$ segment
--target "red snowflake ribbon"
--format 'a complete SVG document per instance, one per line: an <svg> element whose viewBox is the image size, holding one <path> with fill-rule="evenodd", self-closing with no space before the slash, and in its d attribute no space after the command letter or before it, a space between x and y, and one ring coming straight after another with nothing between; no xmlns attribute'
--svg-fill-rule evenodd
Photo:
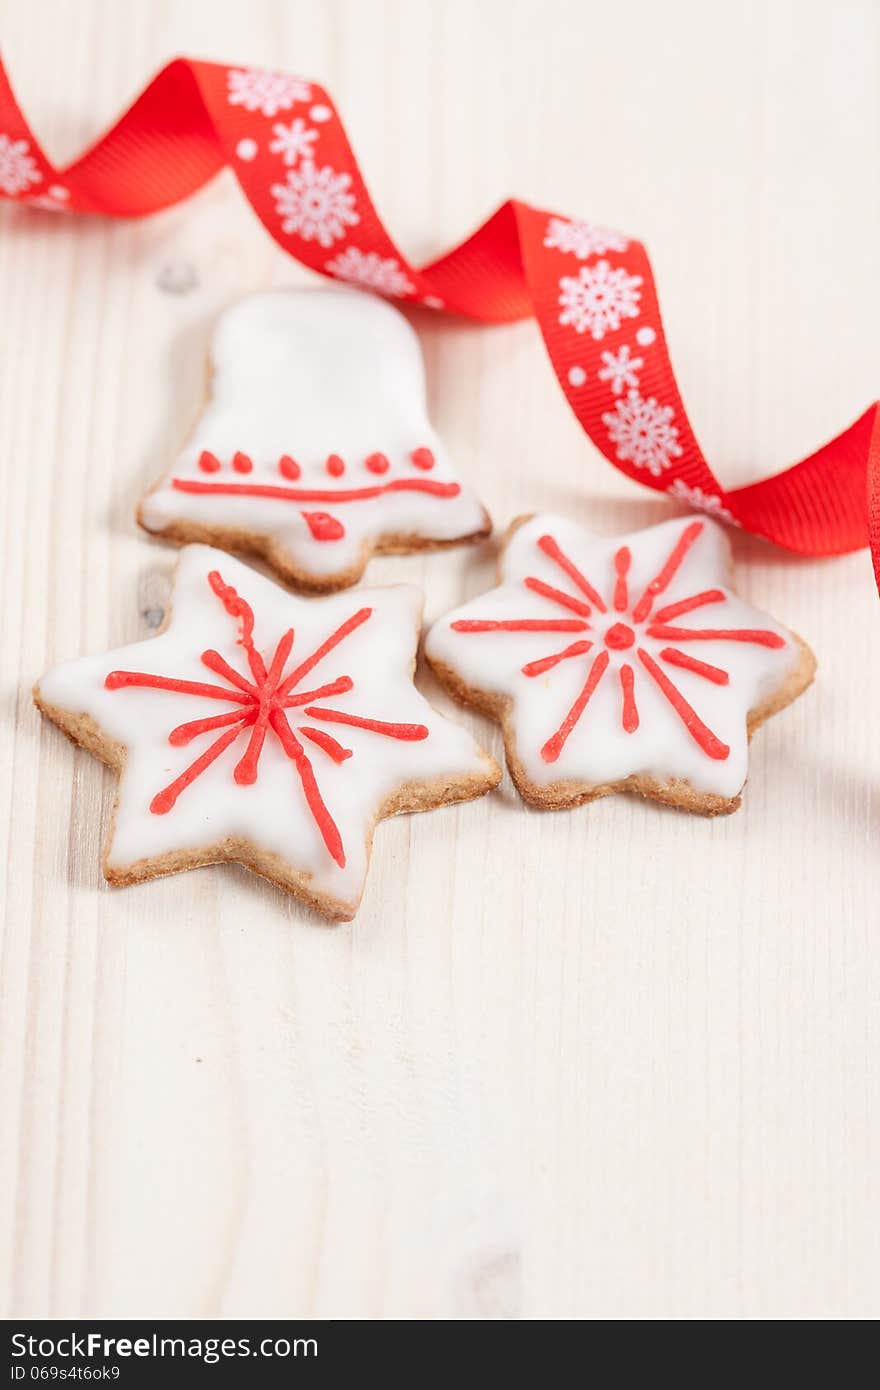
<svg viewBox="0 0 880 1390"><path fill-rule="evenodd" d="M163 69L112 129L67 170L53 168L28 128L0 65L0 195L42 207L123 217L147 215L183 200L229 164L267 231L286 251L312 270L400 299L498 324L535 315L562 390L584 429L605 457L629 477L802 555L835 555L870 544L880 587L880 405L874 402L852 426L803 461L747 487L724 491L700 449L681 400L664 336L651 264L640 241L593 224L548 213L513 199L504 204L466 241L423 268L412 266L399 251L375 211L333 102L319 85L280 73L178 59Z"/></svg>

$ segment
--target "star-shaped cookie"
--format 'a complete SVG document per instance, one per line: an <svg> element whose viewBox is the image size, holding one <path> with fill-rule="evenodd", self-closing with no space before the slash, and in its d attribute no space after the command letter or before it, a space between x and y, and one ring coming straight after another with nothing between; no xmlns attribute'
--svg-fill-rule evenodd
<svg viewBox="0 0 880 1390"><path fill-rule="evenodd" d="M729 545L723 530L710 520L676 519L617 540L601 539L565 518L543 515L514 522L504 545L498 587L443 618L431 629L424 648L432 667L455 696L488 712L502 723L511 775L524 799L541 808L564 808L616 791L635 791L659 801L708 815L735 811L747 776L749 736L762 722L796 698L813 679L815 659L802 639L747 604L728 588L731 566Z"/></svg>
<svg viewBox="0 0 880 1390"><path fill-rule="evenodd" d="M353 917L361 898L375 823L395 813L422 810L479 796L497 784L501 771L464 730L436 713L411 683L423 600L410 585L364 590L319 600L297 599L245 565L217 550L197 545L183 550L175 578L172 610L161 634L100 656L83 658L54 669L34 689L36 703L70 738L119 770L119 789L104 860L105 877L113 884L126 884L217 861L237 860L334 919Z"/></svg>
<svg viewBox="0 0 880 1390"><path fill-rule="evenodd" d="M427 419L424 374L418 338L403 316L383 300L354 290L332 288L255 294L230 307L219 319L212 338L210 397L173 468L141 502L138 517L145 530L178 542L205 541L233 550L260 555L286 583L323 593L358 582L373 551L405 553L479 539L490 532L489 516L471 488L457 476L444 445Z"/></svg>

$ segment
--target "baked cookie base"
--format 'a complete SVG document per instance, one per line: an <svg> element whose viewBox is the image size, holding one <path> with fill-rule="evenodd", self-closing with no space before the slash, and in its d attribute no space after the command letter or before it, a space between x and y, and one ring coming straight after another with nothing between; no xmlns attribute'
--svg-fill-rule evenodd
<svg viewBox="0 0 880 1390"><path fill-rule="evenodd" d="M441 684L457 702L487 715L501 726L507 764L517 791L529 805L542 810L569 809L608 795L627 792L685 811L706 816L728 815L741 805L741 793L731 798L700 792L687 781L674 779L663 782L638 773L615 783L597 784L568 780L539 785L531 781L518 754L511 713L512 701L508 696L494 694L469 687L448 664L432 658L426 653L428 663ZM798 634L793 633L799 649L799 664L767 700L748 714L748 739L768 719L794 701L813 682L817 663L813 652Z"/></svg>
<svg viewBox="0 0 880 1390"><path fill-rule="evenodd" d="M360 905L362 894L347 901L316 890L309 874L295 869L279 856L273 855L238 837L229 837L196 850L178 850L125 865L109 863L117 796L102 857L102 871L107 882L113 886L128 886L211 864L236 862L274 884L332 922L352 920ZM501 769L493 758L483 753L484 771L470 775L430 779L404 784L382 804L370 828L366 848L369 861L374 831L379 822L394 815L435 809L447 805L475 799L497 786L501 779ZM32 692L36 707L74 743L97 757L121 776L124 772L126 749L109 739L89 715L77 715L43 700L38 684Z"/></svg>
<svg viewBox="0 0 880 1390"><path fill-rule="evenodd" d="M148 535L164 539L179 545L202 543L212 545L234 554L255 557L263 561L282 582L299 591L315 594L328 594L357 584L362 577L368 562L373 554L408 554L448 549L455 546L480 542L490 535L492 526L489 514L483 509L483 524L479 529L466 535L446 540L433 540L413 534L391 533L377 537L363 548L356 562L346 569L320 576L296 566L288 550L271 536L234 528L208 526L191 521L173 520L157 530L146 525L143 513L144 500L137 506L137 522Z"/></svg>
<svg viewBox="0 0 880 1390"><path fill-rule="evenodd" d="M731 798L700 792L684 779L662 781L638 773L614 783L599 784L569 780L540 785L530 780L518 754L511 713L512 701L509 697L471 687L446 663L434 658L426 651L424 656L440 683L458 703L487 715L501 726L507 764L516 789L526 803L540 810L558 810L569 809L611 794L629 792L674 808L710 817L731 814L741 806L742 792ZM747 718L747 739L768 719L794 701L813 681L817 666L815 655L805 641L796 633L792 633L800 651L798 664L781 685L759 706L749 711ZM497 581L503 583L503 556L515 533L533 518L534 513L520 514L510 522L501 543L497 567ZM728 581L732 580L732 562L728 574Z"/></svg>

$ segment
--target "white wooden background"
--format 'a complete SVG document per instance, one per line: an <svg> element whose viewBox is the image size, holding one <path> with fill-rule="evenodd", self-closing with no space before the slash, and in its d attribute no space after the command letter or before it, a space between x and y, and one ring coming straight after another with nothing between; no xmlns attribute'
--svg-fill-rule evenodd
<svg viewBox="0 0 880 1390"><path fill-rule="evenodd" d="M379 833L365 906L354 924L330 930L244 870L209 869L131 890L108 890L98 868L113 779L35 715L28 689L48 663L146 635L164 601L174 553L135 531L132 505L176 445L199 398L208 328L219 309L246 291L308 279L271 243L226 174L186 205L142 223L69 220L0 206L0 461L2 489L2 855L9 891L0 967L0 1312L32 1316L287 1315L362 1318L866 1319L880 1314L880 738L880 612L867 555L804 563L737 536L741 589L808 637L821 661L817 686L757 737L744 809L712 824L617 797L565 815L527 813L509 788L475 804L387 824ZM381 209L407 249L419 257L452 243L509 193L643 235L652 251L675 360L699 436L725 480L747 481L806 453L858 415L880 387L880 14L873 0L749 3L559 0L75 0L0 0L3 51L24 107L55 158L72 158L175 53L273 65L326 82L338 101ZM436 421L500 522L533 507L565 508L609 534L670 515L670 504L617 476L585 440L557 390L533 325L485 330L419 316ZM489 550L375 562L370 580L423 580L432 617L489 584ZM475 717L469 722L498 754L498 732Z"/></svg>

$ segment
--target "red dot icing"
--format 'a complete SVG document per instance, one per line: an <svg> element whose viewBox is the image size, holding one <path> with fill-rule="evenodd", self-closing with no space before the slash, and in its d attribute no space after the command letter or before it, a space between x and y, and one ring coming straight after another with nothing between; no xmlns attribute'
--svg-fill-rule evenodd
<svg viewBox="0 0 880 1390"><path fill-rule="evenodd" d="M203 450L198 459L198 467L204 472L211 473L219 471L221 466L219 459L214 454L207 450Z"/></svg>
<svg viewBox="0 0 880 1390"><path fill-rule="evenodd" d="M365 461L365 465L368 470L375 474L383 474L387 472L390 465L387 457L384 453L376 452L369 455Z"/></svg>
<svg viewBox="0 0 880 1390"><path fill-rule="evenodd" d="M428 447L419 447L410 453L410 461L417 467L424 470L429 470L433 468L435 464L435 458L433 453Z"/></svg>
<svg viewBox="0 0 880 1390"><path fill-rule="evenodd" d="M334 477L339 477L345 472L345 465L343 459L337 454L331 452L326 461L326 469L329 474Z"/></svg>
<svg viewBox="0 0 880 1390"><path fill-rule="evenodd" d="M278 467L280 474L288 480L296 480L300 478L301 474L301 469L297 462L289 455L283 455L279 460Z"/></svg>
<svg viewBox="0 0 880 1390"><path fill-rule="evenodd" d="M604 640L606 645L613 650L624 650L632 646L635 640L635 635L632 628L623 623L616 623L606 630Z"/></svg>
<svg viewBox="0 0 880 1390"><path fill-rule="evenodd" d="M308 512L304 511L300 513L306 522L313 538L319 541L336 541L342 539L346 533L344 527L338 519L325 512Z"/></svg>
<svg viewBox="0 0 880 1390"><path fill-rule="evenodd" d="M232 466L235 471L242 474L251 472L253 468L253 464L251 459L245 452L237 451L233 457Z"/></svg>

